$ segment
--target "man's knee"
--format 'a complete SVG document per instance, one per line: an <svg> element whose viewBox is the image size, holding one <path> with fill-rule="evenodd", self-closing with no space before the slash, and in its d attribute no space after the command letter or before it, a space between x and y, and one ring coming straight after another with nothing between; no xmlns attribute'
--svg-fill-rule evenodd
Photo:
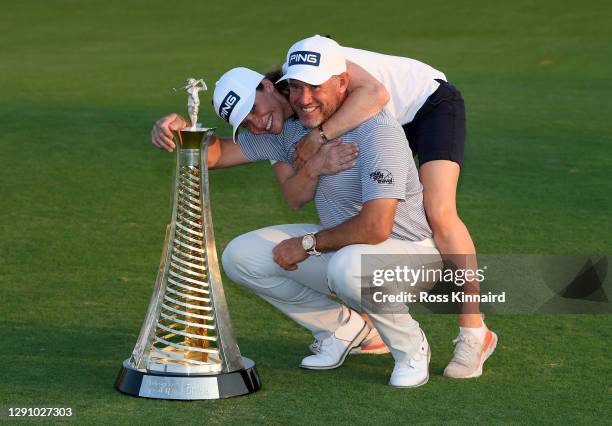
<svg viewBox="0 0 612 426"><path fill-rule="evenodd" d="M277 301L299 304L308 298L312 290L284 276L282 271L273 260L272 249L277 243L264 229L247 233L236 238L229 243L223 253L222 260L223 268L230 279L259 295L271 298Z"/></svg>
<svg viewBox="0 0 612 426"><path fill-rule="evenodd" d="M222 257L222 263L224 271L231 280L242 285L246 285L249 278L257 278L265 276L270 262L273 262L272 255L272 247L266 247L270 244L258 235L256 230L239 236L233 239L227 246L223 252Z"/></svg>
<svg viewBox="0 0 612 426"><path fill-rule="evenodd" d="M221 260L223 269L227 276L233 281L237 283L241 283L241 271L245 269L242 264L244 262L246 253L244 251L239 241L240 237L237 237L228 244L222 254Z"/></svg>
<svg viewBox="0 0 612 426"><path fill-rule="evenodd" d="M359 301L361 294L361 252L355 249L351 246L347 246L335 253L331 259L328 266L328 283L331 290L342 299L346 301L349 300L357 302Z"/></svg>

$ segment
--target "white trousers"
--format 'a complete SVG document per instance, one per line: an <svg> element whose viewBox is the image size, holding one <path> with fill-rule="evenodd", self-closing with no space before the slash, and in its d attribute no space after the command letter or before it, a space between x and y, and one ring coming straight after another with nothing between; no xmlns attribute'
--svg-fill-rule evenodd
<svg viewBox="0 0 612 426"><path fill-rule="evenodd" d="M353 309L367 312L396 360L400 361L415 354L422 339L419 324L407 313L378 313L361 305L361 254L379 255L382 264L385 254L414 254L433 255L439 258L439 253L431 239L420 242L414 242L391 239L376 245L359 244L347 246L335 252L324 253L319 256L310 256L298 265L298 270L286 271L273 261L272 249L283 240L322 230L321 226L309 224L289 224L269 227L243 234L230 242L223 253L222 262L225 272L233 281L250 289L298 323L311 331L314 337L321 340L330 336L347 318L346 308L329 298L333 293Z"/></svg>

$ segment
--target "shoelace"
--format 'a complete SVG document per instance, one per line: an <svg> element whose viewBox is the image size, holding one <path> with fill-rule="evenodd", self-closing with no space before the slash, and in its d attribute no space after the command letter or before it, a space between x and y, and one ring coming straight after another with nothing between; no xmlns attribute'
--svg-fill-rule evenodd
<svg viewBox="0 0 612 426"><path fill-rule="evenodd" d="M396 368L398 365L400 369L405 368L415 369L416 368L415 363L417 362L423 357L427 356L422 353L423 349L420 350L422 351L411 358L410 358L398 364L396 364ZM458 340L458 337L457 339L454 340Z"/></svg>
<svg viewBox="0 0 612 426"><path fill-rule="evenodd" d="M322 345L322 341L315 339L314 343L311 345L313 350L313 351L318 352L320 351Z"/></svg>
<svg viewBox="0 0 612 426"><path fill-rule="evenodd" d="M474 349L478 344L475 338L469 335L459 334L458 337L453 340L453 344L455 345L454 355L453 359L464 365L469 365L470 360L469 357L471 352L470 349Z"/></svg>

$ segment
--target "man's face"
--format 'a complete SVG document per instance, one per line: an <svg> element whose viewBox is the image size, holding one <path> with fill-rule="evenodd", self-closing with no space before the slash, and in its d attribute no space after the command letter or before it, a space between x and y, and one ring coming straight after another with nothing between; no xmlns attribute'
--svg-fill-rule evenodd
<svg viewBox="0 0 612 426"><path fill-rule="evenodd" d="M317 86L308 84L298 80L289 80L290 99L290 103L303 125L308 128L316 128L322 124L333 115L343 102L348 84L348 76L345 72L343 75L333 76L328 80L322 84Z"/></svg>

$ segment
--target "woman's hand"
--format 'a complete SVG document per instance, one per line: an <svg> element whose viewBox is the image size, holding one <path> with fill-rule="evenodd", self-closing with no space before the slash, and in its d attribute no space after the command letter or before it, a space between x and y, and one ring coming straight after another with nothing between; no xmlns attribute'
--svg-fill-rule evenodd
<svg viewBox="0 0 612 426"><path fill-rule="evenodd" d="M320 136L318 129L314 129L300 139L300 141L296 144L296 148L293 157L293 166L298 170L302 168L306 163L309 160L316 154L324 143L324 142Z"/></svg>
<svg viewBox="0 0 612 426"><path fill-rule="evenodd" d="M327 175L333 175L353 167L354 161L358 155L358 145L351 143L343 143L339 140L323 145L319 150L309 161L307 165L309 173L314 176Z"/></svg>

